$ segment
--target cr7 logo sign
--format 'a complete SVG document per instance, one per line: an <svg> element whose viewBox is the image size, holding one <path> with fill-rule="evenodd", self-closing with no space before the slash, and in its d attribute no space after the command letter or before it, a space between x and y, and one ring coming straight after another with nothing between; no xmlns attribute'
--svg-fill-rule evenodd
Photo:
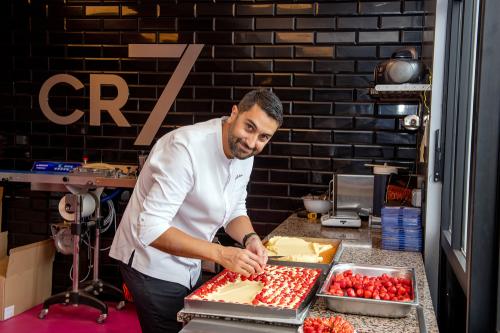
<svg viewBox="0 0 500 333"><path fill-rule="evenodd" d="M132 58L181 58L173 74L167 84L133 145L150 145L153 139L186 79L191 69L199 55L204 45L200 44L129 44L128 55ZM130 127L130 125L120 110L128 100L129 90L126 81L119 76L112 74L90 74L90 126L101 126L101 111L107 111L118 126L123 127ZM75 122L83 116L84 112L78 109L73 110L71 114L63 116L57 114L49 107L49 94L52 87L60 83L66 83L70 85L76 90L82 89L84 86L82 82L72 75L66 74L58 74L51 77L44 82L39 93L39 104L42 111L47 118L53 122L62 125L67 125ZM117 96L113 99L101 99L101 89L102 85L114 85L117 89Z"/></svg>

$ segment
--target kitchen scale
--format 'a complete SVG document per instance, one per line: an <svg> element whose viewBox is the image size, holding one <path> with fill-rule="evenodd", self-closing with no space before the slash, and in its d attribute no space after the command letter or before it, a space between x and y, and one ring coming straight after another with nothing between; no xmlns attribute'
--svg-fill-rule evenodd
<svg viewBox="0 0 500 333"><path fill-rule="evenodd" d="M346 227L355 228L361 226L361 219L356 211L348 210L333 210L329 213L321 216L321 223L323 226L342 227Z"/></svg>
<svg viewBox="0 0 500 333"><path fill-rule="evenodd" d="M320 222L323 226L344 227L356 228L361 226L361 220L358 214L357 210L345 209L337 210L337 201L336 178L335 174L332 179L329 183L329 191L328 189L329 196L331 195L330 201L332 202L332 210L326 214L321 216Z"/></svg>

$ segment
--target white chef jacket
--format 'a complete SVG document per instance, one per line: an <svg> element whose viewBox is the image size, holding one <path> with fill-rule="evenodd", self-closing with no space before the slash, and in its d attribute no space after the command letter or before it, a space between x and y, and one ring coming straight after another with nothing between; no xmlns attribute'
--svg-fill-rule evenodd
<svg viewBox="0 0 500 333"><path fill-rule="evenodd" d="M253 157L243 160L227 158L223 152L222 137L222 117L204 122L179 128L163 136L153 147L141 171L133 192L116 233L110 251L110 256L127 264L134 250L132 267L146 275L171 282L175 282L190 288L195 285L201 270L201 260L175 256L148 245L172 226L196 238L212 241L218 229L226 225L236 217L247 215L245 202L247 193L246 189L253 165Z"/></svg>

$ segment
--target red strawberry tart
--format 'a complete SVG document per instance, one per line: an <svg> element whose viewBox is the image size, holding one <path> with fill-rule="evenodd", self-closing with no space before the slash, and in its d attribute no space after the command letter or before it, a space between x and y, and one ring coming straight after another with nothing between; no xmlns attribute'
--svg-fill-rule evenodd
<svg viewBox="0 0 500 333"><path fill-rule="evenodd" d="M252 275L247 278L241 275L228 270L225 270L207 282L194 292L187 299L212 301L241 304L252 304L258 306L266 306L293 309L297 309L307 296L321 274L321 270L298 267L294 267L267 265L263 273L258 275Z"/></svg>

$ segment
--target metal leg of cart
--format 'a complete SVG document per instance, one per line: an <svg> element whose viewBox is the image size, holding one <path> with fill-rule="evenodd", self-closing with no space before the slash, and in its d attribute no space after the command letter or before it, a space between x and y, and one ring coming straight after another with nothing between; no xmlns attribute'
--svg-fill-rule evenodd
<svg viewBox="0 0 500 333"><path fill-rule="evenodd" d="M102 226L102 218L100 212L100 204L98 203L96 207L96 214L95 237L94 250L93 263L94 261L93 270L93 280L83 283L83 288L87 293L92 294L97 296L102 294L106 294L111 296L119 300L116 306L116 310L121 310L125 305L126 301L124 297L123 291L109 283L105 282L99 278L99 265L100 243L100 233Z"/></svg>
<svg viewBox="0 0 500 333"><path fill-rule="evenodd" d="M71 209L74 214L74 220L71 226L71 232L73 236L73 260L72 283L72 287L70 291L59 293L50 297L44 301L43 307L39 315L39 319L43 319L47 316L50 306L54 304L64 304L77 306L81 304L93 307L99 310L101 313L96 320L98 323L102 323L106 320L108 313L108 308L106 304L93 296L88 294L86 290L79 287L79 258L80 236L82 232L81 213L81 196L78 194L66 194L67 209ZM94 262L94 267L98 266L98 262Z"/></svg>

